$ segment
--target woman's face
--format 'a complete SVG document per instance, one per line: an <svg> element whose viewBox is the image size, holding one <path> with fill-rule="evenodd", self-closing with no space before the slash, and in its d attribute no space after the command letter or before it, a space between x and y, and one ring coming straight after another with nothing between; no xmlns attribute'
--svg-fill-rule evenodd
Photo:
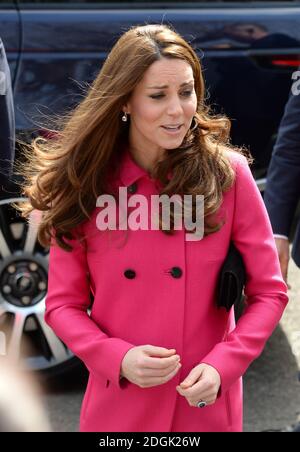
<svg viewBox="0 0 300 452"><path fill-rule="evenodd" d="M130 120L129 143L135 150L150 153L153 157L158 156L166 149L174 149L180 146L191 124L192 120L197 108L197 99L193 84L194 82L192 67L185 61L177 59L170 59L164 58L155 62L147 69L141 82L136 86L128 103L124 106L123 110L130 114Z"/></svg>

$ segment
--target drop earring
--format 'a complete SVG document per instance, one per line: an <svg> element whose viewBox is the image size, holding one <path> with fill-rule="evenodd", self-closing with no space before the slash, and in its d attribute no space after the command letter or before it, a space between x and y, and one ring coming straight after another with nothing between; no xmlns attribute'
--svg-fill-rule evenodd
<svg viewBox="0 0 300 452"><path fill-rule="evenodd" d="M122 121L124 122L127 122L127 114L125 111L122 117Z"/></svg>

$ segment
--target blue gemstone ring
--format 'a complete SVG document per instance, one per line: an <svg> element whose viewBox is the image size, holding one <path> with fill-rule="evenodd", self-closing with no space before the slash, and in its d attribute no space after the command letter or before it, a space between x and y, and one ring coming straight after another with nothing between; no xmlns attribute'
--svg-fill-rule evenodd
<svg viewBox="0 0 300 452"><path fill-rule="evenodd" d="M197 407L200 408L204 408L207 404L207 403L201 400L197 403Z"/></svg>

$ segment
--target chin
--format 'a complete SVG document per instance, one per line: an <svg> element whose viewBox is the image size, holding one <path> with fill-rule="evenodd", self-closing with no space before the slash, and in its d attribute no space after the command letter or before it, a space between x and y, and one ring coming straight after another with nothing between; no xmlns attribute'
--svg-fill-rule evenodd
<svg viewBox="0 0 300 452"><path fill-rule="evenodd" d="M180 147L183 141L182 138L181 140L177 140L177 143L174 139L173 143L165 143L163 147L165 148L163 149L169 149L169 150L178 148L179 147Z"/></svg>

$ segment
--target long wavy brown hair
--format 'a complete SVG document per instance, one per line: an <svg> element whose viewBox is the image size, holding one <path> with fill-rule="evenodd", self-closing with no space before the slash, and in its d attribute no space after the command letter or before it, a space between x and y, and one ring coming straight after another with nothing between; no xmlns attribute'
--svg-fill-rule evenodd
<svg viewBox="0 0 300 452"><path fill-rule="evenodd" d="M230 121L226 116L211 114L204 101L205 89L200 62L192 46L169 26L148 24L131 28L120 37L107 57L97 77L89 87L84 98L74 110L60 118L54 137L49 138L38 137L24 150L27 161L20 167L23 176L22 191L29 201L18 207L24 217L28 217L33 208L44 212L39 226L38 239L42 245L49 246L53 238L65 251L73 248L63 239L73 239L75 228L89 218L96 205L96 200L99 195L112 192L108 183L108 175L112 169L116 169L122 145L128 141L130 122L125 123L121 120L122 108L130 98L132 92L152 63L162 58L182 59L192 66L197 98L197 108L192 127L187 133L181 145L176 149L166 150L163 160L159 161L153 170L153 176L161 182L163 187L160 193L169 195L178 194L204 195L204 236L221 229L223 222L212 222L213 215L218 211L222 201L222 194L232 186L234 179L234 172L230 163L228 150L245 153L243 149L232 146L229 139ZM173 234L174 218L171 217L170 229L163 232ZM172 169L172 178L168 179L168 173ZM162 224L160 217L160 229Z"/></svg>

